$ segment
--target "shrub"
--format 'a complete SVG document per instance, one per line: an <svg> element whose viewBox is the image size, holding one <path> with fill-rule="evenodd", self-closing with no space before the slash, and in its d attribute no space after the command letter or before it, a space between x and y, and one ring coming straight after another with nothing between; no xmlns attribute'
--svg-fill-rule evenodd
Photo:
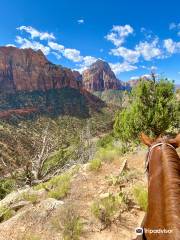
<svg viewBox="0 0 180 240"><path fill-rule="evenodd" d="M41 183L35 186L34 187L35 190L39 190L44 188L44 189L48 190L48 196L53 198L60 199L66 196L70 188L70 183L72 176L78 172L79 170L79 164L69 171L65 173L54 177L48 181L44 183Z"/></svg>
<svg viewBox="0 0 180 240"><path fill-rule="evenodd" d="M51 189L48 194L48 196L53 198L60 199L66 196L70 188L71 173L66 173L59 176L57 176L51 179L46 185L49 189Z"/></svg>
<svg viewBox="0 0 180 240"><path fill-rule="evenodd" d="M109 183L109 185L114 185L112 186L124 184L130 182L131 182L135 179L138 179L140 173L136 170L130 170L132 171L126 170L125 170L120 173L122 174L117 175L113 175L113 174L106 176L106 178Z"/></svg>
<svg viewBox="0 0 180 240"><path fill-rule="evenodd" d="M0 180L0 199L2 199L8 194L14 190L16 185L15 180L11 179L2 179L4 180Z"/></svg>
<svg viewBox="0 0 180 240"><path fill-rule="evenodd" d="M135 187L134 185L133 191L133 195L137 204L138 204L143 211L146 211L147 210L148 200L148 194L147 190L144 186L140 185L136 185Z"/></svg>
<svg viewBox="0 0 180 240"><path fill-rule="evenodd" d="M102 164L101 160L96 158L90 161L89 169L92 171L97 171L101 168Z"/></svg>
<svg viewBox="0 0 180 240"><path fill-rule="evenodd" d="M12 217L13 217L15 212L9 208L7 207L1 207L0 210L0 222L6 221Z"/></svg>
<svg viewBox="0 0 180 240"><path fill-rule="evenodd" d="M109 146L105 148L100 148L96 155L96 157L102 161L109 162L115 161L114 160L119 158L120 153L118 148L111 146Z"/></svg>
<svg viewBox="0 0 180 240"><path fill-rule="evenodd" d="M68 160L70 156L71 152L68 148L64 149L63 149L56 151L50 156L49 157L45 162L43 166L43 172L45 172L45 173L49 171L49 170L54 168L58 166L60 168L64 166Z"/></svg>
<svg viewBox="0 0 180 240"><path fill-rule="evenodd" d="M112 218L114 217L118 210L123 200L121 195L119 195L113 196L111 193L109 196L101 199L93 203L91 207L91 211L95 217L99 219L101 222L107 226L111 224Z"/></svg>
<svg viewBox="0 0 180 240"><path fill-rule="evenodd" d="M23 200L31 202L33 204L37 203L38 199L38 198L37 194L33 193L25 192L21 194L23 195L22 196Z"/></svg>
<svg viewBox="0 0 180 240"><path fill-rule="evenodd" d="M115 135L125 142L138 139L139 133L143 131L148 134L157 136L165 132L170 126L175 125L178 121L178 110L177 105L175 98L174 87L173 82L169 81L166 79L162 79L158 81L154 81L154 79L150 80L141 80L137 85L132 91L130 99L130 105L126 107L123 111L121 109L115 117L114 130Z"/></svg>
<svg viewBox="0 0 180 240"><path fill-rule="evenodd" d="M63 239L66 240L79 240L81 234L83 230L83 224L77 212L76 211L75 206L70 205L66 205L63 209L60 210L60 214L58 215L62 216L59 218L59 216L54 218L52 223L54 227L57 231L62 231L63 233Z"/></svg>
<svg viewBox="0 0 180 240"><path fill-rule="evenodd" d="M37 190L46 189L48 184L46 183L41 183L35 186L33 186L33 189L39 191Z"/></svg>
<svg viewBox="0 0 180 240"><path fill-rule="evenodd" d="M111 134L109 134L103 137L98 140L97 145L99 147L103 147L104 148L111 144L112 144L112 143L114 139L112 132Z"/></svg>

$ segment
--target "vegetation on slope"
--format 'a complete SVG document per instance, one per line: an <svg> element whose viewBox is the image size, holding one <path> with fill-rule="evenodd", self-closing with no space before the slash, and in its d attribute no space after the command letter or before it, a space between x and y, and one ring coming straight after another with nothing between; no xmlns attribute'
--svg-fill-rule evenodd
<svg viewBox="0 0 180 240"><path fill-rule="evenodd" d="M94 92L95 95L105 102L114 106L121 107L122 107L127 104L129 97L129 93L127 91L119 90L104 90L106 91L102 91Z"/></svg>
<svg viewBox="0 0 180 240"><path fill-rule="evenodd" d="M90 114L91 102L87 100L86 94L82 94L79 90L72 88L66 88L59 89L51 89L47 91L39 91L25 92L19 91L21 92L12 93L0 94L0 112L16 109L25 109L23 108L35 109L35 113L29 115L29 119L38 115L42 115L55 116L67 114L73 116L77 116L82 118L89 117ZM104 105L100 99L96 98L96 104L97 109L103 107ZM9 119L13 122L18 121L19 118L23 118L22 116L14 115ZM92 94L89 98L92 98L92 102L95 100Z"/></svg>
<svg viewBox="0 0 180 240"><path fill-rule="evenodd" d="M96 145L93 139L97 136L109 131L112 127L112 110L105 108L98 112L91 112L91 117L87 118L81 118L68 115L52 117L50 116L43 116L32 119L28 119L15 122L0 121L0 156L1 160L0 165L0 169L1 177L8 176L8 178L15 180L17 185L21 186L25 184L31 185L43 181L48 180L53 175L63 171L71 165L88 161L92 158L96 148Z"/></svg>

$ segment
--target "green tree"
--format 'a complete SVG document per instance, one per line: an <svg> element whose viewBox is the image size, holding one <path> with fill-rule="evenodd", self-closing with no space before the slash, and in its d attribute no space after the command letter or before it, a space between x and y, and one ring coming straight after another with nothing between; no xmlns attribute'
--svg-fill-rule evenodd
<svg viewBox="0 0 180 240"><path fill-rule="evenodd" d="M167 79L161 79L156 81L153 77L151 80L140 80L136 87L133 88L131 93L130 100L130 104L124 109L116 114L114 126L114 130L115 134L119 136L120 139L124 141L133 140L138 138L140 132L143 131L149 134L157 136L157 135L162 134L171 126L175 126L177 127L179 123L178 119L180 115L179 106L175 97L174 84Z"/></svg>

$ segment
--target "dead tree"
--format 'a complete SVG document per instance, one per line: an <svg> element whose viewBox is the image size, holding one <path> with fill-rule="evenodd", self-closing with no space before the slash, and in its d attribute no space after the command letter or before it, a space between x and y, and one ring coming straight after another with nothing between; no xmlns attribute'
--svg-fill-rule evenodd
<svg viewBox="0 0 180 240"><path fill-rule="evenodd" d="M81 163L85 163L92 159L94 156L96 148L95 146L96 146L95 142L93 142L93 137L92 135L90 126L90 122L88 121L86 125L83 130L82 130L80 134L78 148L77 146L76 152L77 158L77 162Z"/></svg>
<svg viewBox="0 0 180 240"><path fill-rule="evenodd" d="M45 177L49 174L49 171L43 172L44 164L45 164L49 157L57 147L57 139L56 139L53 134L52 136L49 130L49 123L44 130L43 128L43 130L41 136L37 138L34 142L35 149L35 153L34 157L30 157L28 161L26 162L25 171L26 179L26 183L31 185L39 182L43 181Z"/></svg>

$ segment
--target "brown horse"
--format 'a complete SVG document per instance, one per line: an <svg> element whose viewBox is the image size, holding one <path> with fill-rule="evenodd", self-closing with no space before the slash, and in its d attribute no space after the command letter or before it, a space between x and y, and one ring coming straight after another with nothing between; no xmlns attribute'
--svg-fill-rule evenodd
<svg viewBox="0 0 180 240"><path fill-rule="evenodd" d="M146 161L146 166L148 177L148 206L147 213L142 223L143 235L137 236L136 240L176 240L180 240L180 159L176 151L176 147L180 147L180 133L174 139L160 138L160 137L155 140L153 140L144 134L142 132L141 139L149 148Z"/></svg>

